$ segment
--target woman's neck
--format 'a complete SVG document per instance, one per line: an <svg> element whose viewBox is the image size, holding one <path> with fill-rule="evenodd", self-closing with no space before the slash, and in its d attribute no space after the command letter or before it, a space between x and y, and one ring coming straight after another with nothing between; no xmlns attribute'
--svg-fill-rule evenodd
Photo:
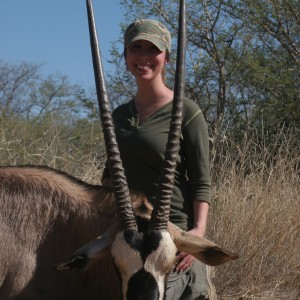
<svg viewBox="0 0 300 300"><path fill-rule="evenodd" d="M138 113L140 122L143 122L156 112L156 111L169 102L173 100L173 91L163 84L160 87L156 86L154 87L148 84L143 87L139 85L138 90L134 100L136 109Z"/></svg>
<svg viewBox="0 0 300 300"><path fill-rule="evenodd" d="M147 107L153 105L163 105L173 100L173 91L168 88L164 83L158 84L149 84L149 82L146 84L142 84L138 85L138 88L137 93L135 97L135 104L141 107Z"/></svg>

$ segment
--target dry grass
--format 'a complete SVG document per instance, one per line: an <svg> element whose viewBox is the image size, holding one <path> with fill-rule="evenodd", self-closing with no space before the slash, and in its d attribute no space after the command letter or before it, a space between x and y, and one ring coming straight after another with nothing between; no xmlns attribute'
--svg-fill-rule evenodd
<svg viewBox="0 0 300 300"><path fill-rule="evenodd" d="M296 151L293 156L289 150L285 151L279 150L276 154L268 149L264 148L259 152L256 146L252 148L247 147L247 153L243 156L248 160L246 165L245 159L239 160L239 164L235 164L236 158L229 156L215 178L214 193L214 204L210 219L208 236L221 245L239 254L239 260L217 268L215 281L220 298L224 300L235 299L287 299L292 300L300 299L300 183L299 172L296 168L299 163L299 156ZM272 157L267 155L272 152Z"/></svg>
<svg viewBox="0 0 300 300"><path fill-rule="evenodd" d="M65 132L62 126L56 126L55 120L50 120L45 127L22 121L12 120L9 122L0 122L0 165L45 165L62 170L89 182L99 183L106 158L102 135L97 131L82 132L75 134Z"/></svg>
<svg viewBox="0 0 300 300"><path fill-rule="evenodd" d="M220 245L239 254L239 259L233 262L216 268L216 276L215 281L220 300L231 300L238 299L295 300L300 298L300 197L299 170L294 166L299 166L299 153L290 151L289 142L283 142L271 147L248 141L242 147L238 147L237 154L230 151L225 152L224 158L219 161L213 172L213 201L208 228L208 237ZM64 140L56 127L42 137L29 143L25 140L29 133L23 132L26 128L18 128L13 136L6 125L0 128L0 165L17 164L44 164L64 170L89 182L95 183L99 182L103 166L104 156L95 155L96 150L92 148L84 150L78 148L72 143L72 139ZM227 143L224 147L232 150Z"/></svg>

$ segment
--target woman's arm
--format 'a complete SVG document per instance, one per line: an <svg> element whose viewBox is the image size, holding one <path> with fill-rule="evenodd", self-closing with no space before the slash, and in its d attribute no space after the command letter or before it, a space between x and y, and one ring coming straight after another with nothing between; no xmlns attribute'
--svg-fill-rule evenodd
<svg viewBox="0 0 300 300"><path fill-rule="evenodd" d="M204 237L206 229L208 215L209 209L209 205L207 202L199 200L194 200L196 201L193 201L194 224L194 228L189 232L191 233L201 237Z"/></svg>
<svg viewBox="0 0 300 300"><path fill-rule="evenodd" d="M187 232L189 232L189 233L200 237L204 237L206 229L208 215L209 209L209 205L207 202L199 200L195 200L194 202L193 200L194 220L194 228ZM182 272L188 268L191 267L195 260L195 257L191 255L184 252L180 252L177 256L177 263L175 268L178 273Z"/></svg>

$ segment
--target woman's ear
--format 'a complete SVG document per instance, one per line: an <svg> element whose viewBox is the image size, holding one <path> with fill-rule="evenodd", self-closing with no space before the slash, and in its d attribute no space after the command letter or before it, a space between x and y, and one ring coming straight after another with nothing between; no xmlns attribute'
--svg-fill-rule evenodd
<svg viewBox="0 0 300 300"><path fill-rule="evenodd" d="M169 61L170 55L169 56L169 52L167 49L166 51L165 63L166 65Z"/></svg>

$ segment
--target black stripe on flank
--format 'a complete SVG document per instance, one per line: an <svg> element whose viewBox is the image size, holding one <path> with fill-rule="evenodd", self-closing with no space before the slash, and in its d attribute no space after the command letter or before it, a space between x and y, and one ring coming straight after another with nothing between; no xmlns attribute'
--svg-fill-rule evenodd
<svg viewBox="0 0 300 300"><path fill-rule="evenodd" d="M159 299L159 291L157 283L154 278L151 274L142 269L133 275L128 282L128 287L127 291L126 298L132 300L150 300Z"/></svg>

